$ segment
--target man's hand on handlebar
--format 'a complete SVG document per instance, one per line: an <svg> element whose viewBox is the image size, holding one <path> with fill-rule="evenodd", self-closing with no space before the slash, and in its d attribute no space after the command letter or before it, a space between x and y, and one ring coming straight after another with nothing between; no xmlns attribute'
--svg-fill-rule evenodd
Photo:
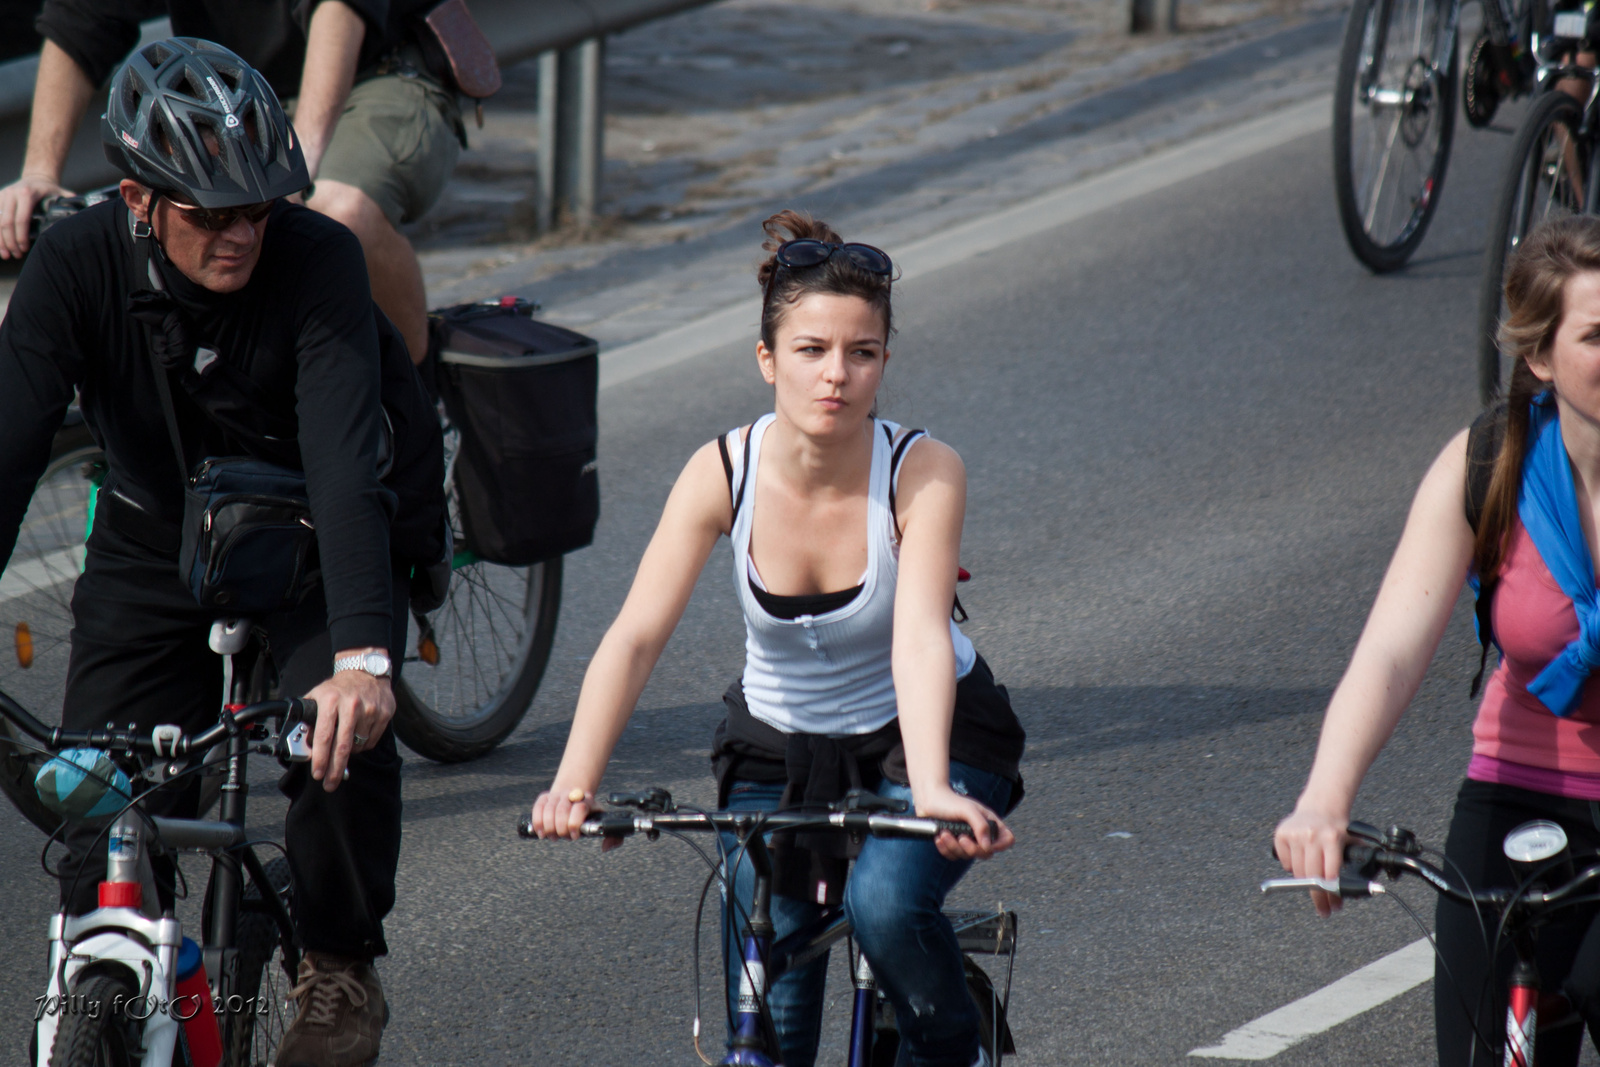
<svg viewBox="0 0 1600 1067"><path fill-rule="evenodd" d="M942 790L929 790L915 798L915 811L918 816L967 823L972 829L972 836L942 832L933 840L942 857L954 861L991 858L995 853L1011 847L1015 842L1015 837L999 816L982 804L945 786ZM991 836L991 824L999 832Z"/></svg>
<svg viewBox="0 0 1600 1067"><path fill-rule="evenodd" d="M1309 808L1295 810L1277 826L1274 841L1275 852L1284 869L1299 878L1309 877L1338 879L1343 863L1344 847L1348 838L1346 830L1348 819ZM1326 917L1343 906L1340 898L1320 890L1310 890L1311 899L1319 914Z"/></svg>
<svg viewBox="0 0 1600 1067"><path fill-rule="evenodd" d="M43 199L71 194L57 182L46 177L24 175L16 181L0 189L0 259L20 258L29 248L29 231L34 209Z"/></svg>
<svg viewBox="0 0 1600 1067"><path fill-rule="evenodd" d="M376 677L358 669L338 672L311 690L306 697L316 701L318 710L312 744L311 774L329 792L336 790L344 778L351 755L373 748L389 725L396 709L390 679ZM349 650L337 654L336 658L352 654Z"/></svg>

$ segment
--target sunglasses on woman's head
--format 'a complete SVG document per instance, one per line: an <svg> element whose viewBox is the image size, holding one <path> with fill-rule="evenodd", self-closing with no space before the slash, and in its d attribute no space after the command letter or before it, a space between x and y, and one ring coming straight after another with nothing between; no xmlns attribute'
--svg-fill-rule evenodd
<svg viewBox="0 0 1600 1067"><path fill-rule="evenodd" d="M792 269L819 266L840 253L855 267L869 273L880 275L892 274L892 262L887 254L874 246L860 243L839 244L812 239L796 239L781 244L774 255L777 265Z"/></svg>
<svg viewBox="0 0 1600 1067"><path fill-rule="evenodd" d="M860 243L847 243L841 244L812 239L794 239L781 244L773 256L778 267L794 270L819 266L826 263L836 255L842 254L852 266L867 273L887 277L893 274L893 264L888 254L873 246ZM769 300L778 273L775 269L769 277L763 296L763 308Z"/></svg>
<svg viewBox="0 0 1600 1067"><path fill-rule="evenodd" d="M209 209L187 206L170 197L166 197L170 205L183 216L187 222L207 231L218 232L225 230L241 218L253 225L259 223L269 215L277 201L273 200L260 203L220 209Z"/></svg>

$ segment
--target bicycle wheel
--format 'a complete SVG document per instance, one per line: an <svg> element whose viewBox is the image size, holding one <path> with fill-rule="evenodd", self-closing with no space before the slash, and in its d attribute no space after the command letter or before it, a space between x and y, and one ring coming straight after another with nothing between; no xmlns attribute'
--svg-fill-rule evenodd
<svg viewBox="0 0 1600 1067"><path fill-rule="evenodd" d="M563 559L558 557L527 567L504 567L477 560L469 553L459 552L445 603L423 620L413 615L403 676L395 688L397 737L417 753L438 762L461 762L485 755L516 727L530 705L548 661L560 606Z"/></svg>
<svg viewBox="0 0 1600 1067"><path fill-rule="evenodd" d="M96 973L75 983L71 992L82 999L80 1003L98 1003L102 1008L92 1016L87 1013L63 1013L49 1059L53 1067L133 1067L142 1061L141 1040L142 1024L128 1015L127 1010L113 1011L112 1004L126 1005L137 996L138 988L128 973L118 971Z"/></svg>
<svg viewBox="0 0 1600 1067"><path fill-rule="evenodd" d="M1499 192L1487 241L1479 301L1478 342L1478 374L1480 397L1486 405L1500 392L1505 360L1498 347L1497 330L1504 312L1503 278L1506 262L1527 234L1545 220L1581 213L1592 167L1592 149L1579 132L1583 118L1582 104L1563 91L1549 91L1534 102L1516 135Z"/></svg>
<svg viewBox="0 0 1600 1067"><path fill-rule="evenodd" d="M299 962L298 952L290 942L286 950L278 925L266 907L261 887L253 881L245 890L236 930L236 943L239 949L239 986L235 993L239 1002L227 1001L216 1006L223 1023L224 1067L263 1067L270 1064L293 1017L288 995L296 981ZM287 907L291 904L292 880L287 860L279 856L263 865L268 881Z"/></svg>
<svg viewBox="0 0 1600 1067"><path fill-rule="evenodd" d="M1375 272L1393 271L1404 265L1422 240L1439 200L1450 151L1455 117L1457 45L1444 0L1356 0L1349 16L1340 55L1333 116L1334 179L1340 219L1349 246L1358 259ZM1436 68L1435 56L1449 57Z"/></svg>
<svg viewBox="0 0 1600 1067"><path fill-rule="evenodd" d="M0 579L0 625L13 646L0 655L0 687L50 723L58 722L65 686L72 619L70 605L73 588L84 559L84 544L91 515L92 495L104 470L104 456L86 435L68 428L58 435L55 454L37 486L19 532L16 547ZM45 832L54 832L61 820L42 805L33 788L34 775L47 756L32 750L33 744L6 720L0 720L0 788L24 816Z"/></svg>

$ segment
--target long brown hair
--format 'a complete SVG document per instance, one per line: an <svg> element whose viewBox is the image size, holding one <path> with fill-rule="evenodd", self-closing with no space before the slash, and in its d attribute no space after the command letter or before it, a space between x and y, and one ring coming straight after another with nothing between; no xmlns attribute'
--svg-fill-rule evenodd
<svg viewBox="0 0 1600 1067"><path fill-rule="evenodd" d="M892 334L891 278L861 270L843 256L836 256L815 267L796 269L779 268L775 252L788 240L810 239L833 244L843 244L844 240L830 225L803 212L786 209L764 220L763 229L767 237L762 246L770 254L758 267L757 280L766 297L761 316L760 335L769 350L775 349L776 331L787 311L802 297L811 293L855 296L865 301L882 316L886 342Z"/></svg>
<svg viewBox="0 0 1600 1067"><path fill-rule="evenodd" d="M1499 349L1512 355L1513 367L1506 395L1507 410L1503 441L1495 464L1477 529L1474 550L1474 569L1485 584L1497 576L1516 517L1522 470L1526 455L1530 400L1546 386L1533 373L1528 361L1548 353L1563 319L1565 287L1574 275L1600 271L1600 218L1576 216L1546 222L1523 240L1508 264L1504 289L1507 313L1498 330Z"/></svg>

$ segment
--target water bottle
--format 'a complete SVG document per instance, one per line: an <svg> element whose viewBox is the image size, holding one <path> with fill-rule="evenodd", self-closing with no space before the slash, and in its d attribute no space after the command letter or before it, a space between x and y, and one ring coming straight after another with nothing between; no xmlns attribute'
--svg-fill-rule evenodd
<svg viewBox="0 0 1600 1067"><path fill-rule="evenodd" d="M193 940L183 937L178 957L177 997L168 1008L182 1023L192 1067L219 1067L222 1060L221 1036L200 948Z"/></svg>

